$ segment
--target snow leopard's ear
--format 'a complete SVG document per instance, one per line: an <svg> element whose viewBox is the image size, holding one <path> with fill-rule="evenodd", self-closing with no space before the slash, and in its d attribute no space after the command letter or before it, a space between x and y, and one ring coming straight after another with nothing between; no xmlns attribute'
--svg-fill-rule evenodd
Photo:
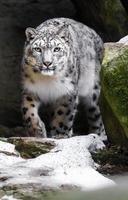
<svg viewBox="0 0 128 200"><path fill-rule="evenodd" d="M69 42L70 36L69 29L69 25L63 25L59 30L57 33L64 41L65 39L65 42Z"/></svg>
<svg viewBox="0 0 128 200"><path fill-rule="evenodd" d="M26 37L28 42L33 39L34 39L37 33L36 29L32 28L28 27L30 28L27 28L25 31Z"/></svg>

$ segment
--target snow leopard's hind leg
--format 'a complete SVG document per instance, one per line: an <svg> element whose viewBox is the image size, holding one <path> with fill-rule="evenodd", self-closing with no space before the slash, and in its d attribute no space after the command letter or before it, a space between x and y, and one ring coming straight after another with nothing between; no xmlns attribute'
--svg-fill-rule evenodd
<svg viewBox="0 0 128 200"><path fill-rule="evenodd" d="M95 45L95 53L96 51L95 58L95 64L94 62L95 68L95 77L94 84L92 88L90 88L89 95L86 95L84 99L84 101L86 109L86 113L88 121L89 127L89 133L95 133L101 136L102 140L105 141L107 140L107 138L104 126L100 109L99 102L100 93L101 89L100 78L101 64L103 59L104 51L104 47L103 42L100 37L96 35L94 43Z"/></svg>
<svg viewBox="0 0 128 200"><path fill-rule="evenodd" d="M106 140L107 139L104 126L102 119L102 118L99 105L100 88L100 86L99 82L96 82L93 89L91 90L93 91L90 91L89 95L85 96L84 98L83 96L83 102L85 106L85 109L87 117L89 128L89 133L95 133L99 135L104 140Z"/></svg>
<svg viewBox="0 0 128 200"><path fill-rule="evenodd" d="M51 125L51 131L50 133L51 137L56 138L64 138L71 137L73 134L73 130L72 130L74 118L76 113L78 101L78 96L75 94L74 94L70 96L64 96L57 101L55 107L55 109L53 115L53 119Z"/></svg>

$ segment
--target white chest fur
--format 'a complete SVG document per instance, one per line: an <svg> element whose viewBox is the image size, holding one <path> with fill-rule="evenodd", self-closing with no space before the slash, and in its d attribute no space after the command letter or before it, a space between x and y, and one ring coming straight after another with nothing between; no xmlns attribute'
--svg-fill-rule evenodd
<svg viewBox="0 0 128 200"><path fill-rule="evenodd" d="M42 79L36 80L36 82L35 83L31 83L29 80L25 80L24 83L24 88L33 93L38 95L42 102L46 102L53 101L57 99L62 96L67 95L73 92L73 86L70 82L70 79L66 79L64 82L60 82L62 81L58 79L51 79L47 78L49 79Z"/></svg>

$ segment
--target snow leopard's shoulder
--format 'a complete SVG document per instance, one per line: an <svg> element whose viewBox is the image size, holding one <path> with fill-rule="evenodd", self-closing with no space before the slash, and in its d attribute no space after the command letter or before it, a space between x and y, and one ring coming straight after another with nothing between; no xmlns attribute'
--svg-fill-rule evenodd
<svg viewBox="0 0 128 200"><path fill-rule="evenodd" d="M47 29L49 28L58 29L62 27L63 26L72 27L75 33L77 33L75 32L79 29L80 31L89 33L95 35L97 35L95 31L89 27L82 23L69 18L52 18L54 19L49 19L45 21L36 28L39 31L41 31L47 28Z"/></svg>
<svg viewBox="0 0 128 200"><path fill-rule="evenodd" d="M44 22L37 27L37 30L40 31L46 30L48 29L54 32L58 31L61 27L65 26L66 27L67 25L67 28L71 34L74 38L72 39L76 38L76 40L81 41L85 41L86 39L94 44L95 47L94 47L97 52L98 49L98 52L100 47L100 52L103 47L103 42L99 35L93 29L82 23L69 18L52 18L54 19L49 19Z"/></svg>

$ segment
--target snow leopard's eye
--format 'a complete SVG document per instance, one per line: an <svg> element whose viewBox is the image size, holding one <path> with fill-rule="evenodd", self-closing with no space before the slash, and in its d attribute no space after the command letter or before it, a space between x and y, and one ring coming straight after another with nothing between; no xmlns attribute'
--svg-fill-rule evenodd
<svg viewBox="0 0 128 200"><path fill-rule="evenodd" d="M60 47L56 47L55 49L54 47L54 52L58 52L62 49Z"/></svg>
<svg viewBox="0 0 128 200"><path fill-rule="evenodd" d="M37 47L35 47L34 50L38 52L41 52L41 48Z"/></svg>

